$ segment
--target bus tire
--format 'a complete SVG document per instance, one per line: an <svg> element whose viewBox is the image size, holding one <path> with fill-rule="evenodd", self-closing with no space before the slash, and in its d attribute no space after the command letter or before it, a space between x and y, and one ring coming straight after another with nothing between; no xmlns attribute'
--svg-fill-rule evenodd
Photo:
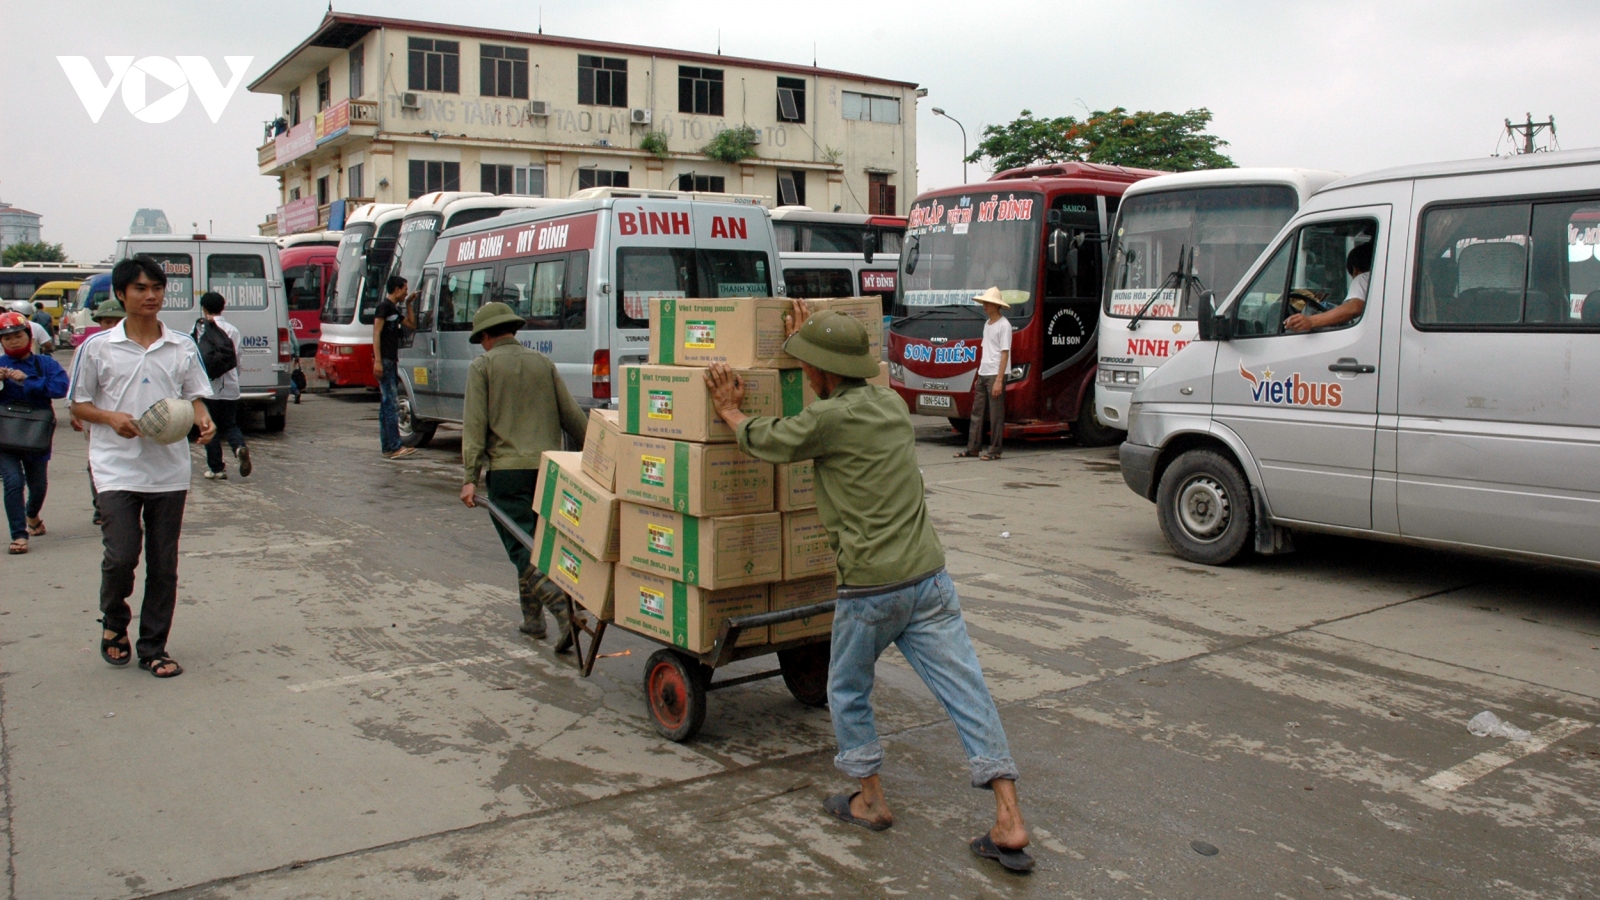
<svg viewBox="0 0 1600 900"><path fill-rule="evenodd" d="M970 419L966 418L955 418L951 417L948 421L953 429L961 435L966 436L970 430Z"/></svg>
<svg viewBox="0 0 1600 900"><path fill-rule="evenodd" d="M1226 565L1235 561L1247 550L1253 530L1253 506L1248 482L1236 464L1222 453L1209 449L1196 449L1182 453L1162 473L1156 499L1158 516L1164 537L1178 555L1189 561L1214 566Z"/></svg>
<svg viewBox="0 0 1600 900"><path fill-rule="evenodd" d="M1089 447L1099 447L1120 444L1126 437L1126 431L1103 425L1096 416L1091 394L1081 406L1079 417L1073 428L1073 434L1079 445Z"/></svg>

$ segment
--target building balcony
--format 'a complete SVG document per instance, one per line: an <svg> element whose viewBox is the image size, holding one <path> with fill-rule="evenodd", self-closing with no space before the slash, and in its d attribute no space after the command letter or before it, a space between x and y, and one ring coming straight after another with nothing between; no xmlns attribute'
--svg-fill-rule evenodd
<svg viewBox="0 0 1600 900"><path fill-rule="evenodd" d="M258 148L258 167L265 171L273 168L276 157L276 146L275 141L270 140Z"/></svg>

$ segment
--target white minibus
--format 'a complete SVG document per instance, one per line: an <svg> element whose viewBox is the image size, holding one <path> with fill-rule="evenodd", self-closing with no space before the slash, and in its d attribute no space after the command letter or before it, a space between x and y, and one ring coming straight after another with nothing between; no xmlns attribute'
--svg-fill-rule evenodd
<svg viewBox="0 0 1600 900"><path fill-rule="evenodd" d="M1268 554L1292 548L1292 530L1316 531L1600 565L1600 329L1600 149L1416 166L1372 173L1333 183L1312 197L1221 303L1200 302L1199 338L1161 367L1134 392L1121 457L1123 475L1130 488L1156 503L1161 530L1178 555L1200 563L1226 564L1251 548Z"/></svg>

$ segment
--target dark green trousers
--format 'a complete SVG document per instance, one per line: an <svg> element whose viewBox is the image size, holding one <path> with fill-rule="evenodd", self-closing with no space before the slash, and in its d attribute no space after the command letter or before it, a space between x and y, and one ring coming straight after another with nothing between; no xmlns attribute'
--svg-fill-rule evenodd
<svg viewBox="0 0 1600 900"><path fill-rule="evenodd" d="M538 469L489 470L484 478L488 498L532 538L538 522L537 515L533 507L539 473ZM494 525L519 576L530 565L531 552L520 542L496 519Z"/></svg>

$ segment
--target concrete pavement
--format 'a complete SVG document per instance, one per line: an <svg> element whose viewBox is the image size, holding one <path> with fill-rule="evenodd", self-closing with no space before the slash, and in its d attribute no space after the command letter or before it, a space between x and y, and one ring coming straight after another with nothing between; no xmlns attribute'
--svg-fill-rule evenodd
<svg viewBox="0 0 1600 900"><path fill-rule="evenodd" d="M1299 553L1224 570L1190 566L1164 547L1150 506L1123 487L1112 451L1022 444L999 462L955 461L947 430L926 419L919 447L934 514L981 658L1017 755L1040 872L1021 880L972 858L964 846L991 814L987 794L967 789L959 745L942 712L893 650L884 659L877 702L896 828L874 835L825 819L819 801L840 788L826 711L802 708L771 680L715 693L704 732L687 746L661 741L647 723L639 683L650 643L613 629L592 679L516 635L513 576L485 515L455 501L459 442L449 437L397 464L377 458L375 403L361 394L309 395L283 435L251 434L257 474L191 490L172 652L189 670L171 682L105 666L95 653L98 532L90 527L81 438L61 432L46 519L52 531L26 556L0 560L0 721L10 897L507 897L573 893L604 897L848 894L873 896L1530 897L1600 895L1600 575L1341 539L1306 537ZM1526 744L1471 737L1464 722L1486 708L1536 733Z"/></svg>

